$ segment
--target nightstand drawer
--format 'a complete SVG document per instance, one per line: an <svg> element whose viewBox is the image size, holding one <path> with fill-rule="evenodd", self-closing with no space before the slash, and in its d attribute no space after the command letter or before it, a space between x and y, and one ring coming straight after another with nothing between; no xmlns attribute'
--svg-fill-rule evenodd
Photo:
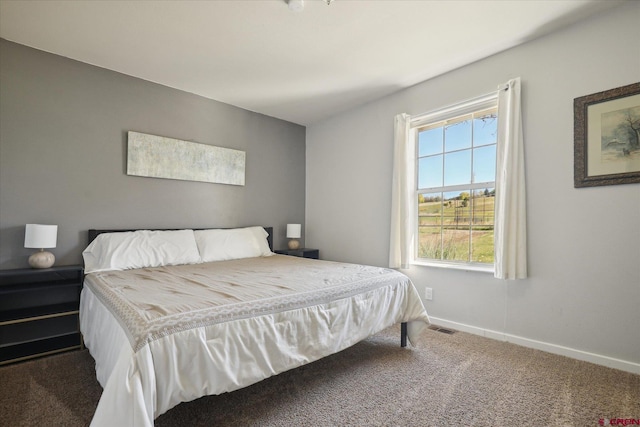
<svg viewBox="0 0 640 427"><path fill-rule="evenodd" d="M37 356L41 356L75 349L82 349L82 343L80 333L74 333L72 334L63 334L52 337L30 341L22 342L8 346L0 346L0 365L32 358Z"/></svg>
<svg viewBox="0 0 640 427"><path fill-rule="evenodd" d="M54 337L60 335L79 333L79 326L78 311L66 313L59 313L48 316L23 319L10 322L0 323L0 349L5 346Z"/></svg>
<svg viewBox="0 0 640 427"><path fill-rule="evenodd" d="M21 289L14 289L11 293L4 289L0 294L0 323L4 321L24 317L39 316L50 312L63 311L69 311L69 307L79 307L79 290L80 284L76 282L71 284L64 284L52 287L36 288L26 285Z"/></svg>

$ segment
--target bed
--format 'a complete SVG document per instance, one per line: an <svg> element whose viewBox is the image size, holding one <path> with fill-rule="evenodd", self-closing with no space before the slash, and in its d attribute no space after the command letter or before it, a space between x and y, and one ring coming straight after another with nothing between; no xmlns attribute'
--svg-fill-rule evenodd
<svg viewBox="0 0 640 427"><path fill-rule="evenodd" d="M230 392L342 350L394 324L402 323L400 345L405 346L407 338L413 345L429 319L417 292L409 279L395 270L359 265L316 260L273 254L272 228L248 227L235 229L175 230L90 230L88 247L83 253L86 274L80 304L80 327L85 344L96 363L96 376L103 389L91 426L153 426L154 419L178 404L204 396Z"/></svg>

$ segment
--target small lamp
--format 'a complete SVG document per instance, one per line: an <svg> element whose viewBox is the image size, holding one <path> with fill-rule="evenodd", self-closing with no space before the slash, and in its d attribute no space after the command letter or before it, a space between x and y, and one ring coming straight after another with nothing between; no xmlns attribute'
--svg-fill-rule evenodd
<svg viewBox="0 0 640 427"><path fill-rule="evenodd" d="M300 244L298 240L301 236L301 224L287 224L287 230L286 237L290 239L288 243L289 249L294 250L299 248Z"/></svg>
<svg viewBox="0 0 640 427"><path fill-rule="evenodd" d="M55 257L51 252L44 251L45 248L56 248L57 232L57 225L26 224L25 231L25 239L24 248L39 248L41 251L36 252L29 257L29 265L34 268L48 268L54 265Z"/></svg>

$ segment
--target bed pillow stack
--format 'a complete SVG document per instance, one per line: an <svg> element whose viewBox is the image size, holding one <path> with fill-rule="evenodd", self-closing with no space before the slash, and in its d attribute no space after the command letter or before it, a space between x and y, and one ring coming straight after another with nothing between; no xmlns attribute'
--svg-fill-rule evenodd
<svg viewBox="0 0 640 427"><path fill-rule="evenodd" d="M171 230L163 231L141 230L129 232L106 233L98 235L83 252L86 273L115 270L125 270L139 268L198 263L256 257L273 255L267 242L268 233L261 226L235 229L186 230Z"/></svg>

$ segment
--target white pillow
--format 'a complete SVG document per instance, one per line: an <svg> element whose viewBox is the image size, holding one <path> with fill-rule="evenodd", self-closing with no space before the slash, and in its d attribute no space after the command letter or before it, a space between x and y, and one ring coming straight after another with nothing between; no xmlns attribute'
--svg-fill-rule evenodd
<svg viewBox="0 0 640 427"><path fill-rule="evenodd" d="M195 230L194 233L202 262L208 262L247 258L266 256L274 255L269 248L266 238L269 234L261 227L249 227L247 228L224 229Z"/></svg>
<svg viewBox="0 0 640 427"><path fill-rule="evenodd" d="M267 239L269 234L263 227L257 226L252 227L247 227L246 229L251 231L255 238L260 249L261 255L259 256L268 256L275 255L271 250Z"/></svg>
<svg viewBox="0 0 640 427"><path fill-rule="evenodd" d="M97 236L83 252L85 267L85 273L113 270L123 270L148 267L156 267L166 265L191 264L200 263L201 261L194 235L193 230L160 231L140 230L132 232L104 233Z"/></svg>

